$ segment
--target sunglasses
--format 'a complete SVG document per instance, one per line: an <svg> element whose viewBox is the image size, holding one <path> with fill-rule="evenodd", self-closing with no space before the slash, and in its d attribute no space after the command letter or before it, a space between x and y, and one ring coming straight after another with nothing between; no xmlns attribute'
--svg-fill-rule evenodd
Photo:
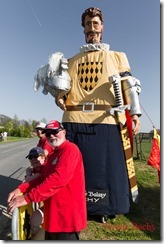
<svg viewBox="0 0 164 244"><path fill-rule="evenodd" d="M42 132L43 128L36 128L35 131L41 130Z"/></svg>
<svg viewBox="0 0 164 244"><path fill-rule="evenodd" d="M33 158L37 159L39 156L40 155L29 155L28 158L30 160L34 159Z"/></svg>
<svg viewBox="0 0 164 244"><path fill-rule="evenodd" d="M61 128L54 130L48 130L45 134L46 137L50 137L52 135L50 134L55 135L57 134L63 129Z"/></svg>

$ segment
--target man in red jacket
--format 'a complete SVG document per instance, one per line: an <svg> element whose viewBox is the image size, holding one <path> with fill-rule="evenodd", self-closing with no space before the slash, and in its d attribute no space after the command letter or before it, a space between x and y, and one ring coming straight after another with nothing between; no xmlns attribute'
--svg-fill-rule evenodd
<svg viewBox="0 0 164 244"><path fill-rule="evenodd" d="M47 157L54 149L55 148L51 146L48 142L47 138L46 138L44 133L42 133L43 129L45 128L46 124L42 122L40 122L36 125L35 130L37 135L39 139L38 144L37 142L37 147L39 147L43 148L44 152L46 156Z"/></svg>
<svg viewBox="0 0 164 244"><path fill-rule="evenodd" d="M13 191L8 195L8 211L12 213L15 208L25 205L31 202L37 202L44 201L44 220L43 227L45 231L45 240L78 240L80 231L86 228L87 224L85 189L85 181L83 163L81 152L75 144L66 140L66 131L60 122L52 120L46 126L43 132L51 145L56 148L50 156L42 174L39 177L32 181L21 184ZM24 195L19 195L24 192Z"/></svg>

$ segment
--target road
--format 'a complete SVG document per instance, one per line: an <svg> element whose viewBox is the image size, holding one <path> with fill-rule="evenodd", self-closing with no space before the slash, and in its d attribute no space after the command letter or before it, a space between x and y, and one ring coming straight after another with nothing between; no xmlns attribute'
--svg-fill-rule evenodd
<svg viewBox="0 0 164 244"><path fill-rule="evenodd" d="M11 236L7 236L10 234L11 218L11 214L10 216L7 212L7 199L9 192L11 192L16 186L20 184L24 177L25 171L25 170L29 165L29 161L25 158L28 154L29 150L33 147L35 147L38 141L38 139L37 138L29 139L21 141L13 142L0 142L0 240L9 240Z"/></svg>
<svg viewBox="0 0 164 244"><path fill-rule="evenodd" d="M28 159L25 158L32 147L36 146L38 140L37 138L35 139L31 139L20 141L14 142L0 143L0 175L11 177L13 173L18 169L27 167L29 164L29 163ZM12 177L13 179L14 177L14 176Z"/></svg>

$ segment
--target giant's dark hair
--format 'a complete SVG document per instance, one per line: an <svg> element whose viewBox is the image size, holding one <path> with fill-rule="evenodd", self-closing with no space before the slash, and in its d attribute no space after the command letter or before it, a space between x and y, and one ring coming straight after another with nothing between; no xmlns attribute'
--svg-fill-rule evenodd
<svg viewBox="0 0 164 244"><path fill-rule="evenodd" d="M99 8L91 7L87 9L86 9L82 15L81 18L81 24L84 28L85 27L84 24L86 14L87 15L90 17L100 16L99 17L100 19L103 24L103 16L101 10Z"/></svg>

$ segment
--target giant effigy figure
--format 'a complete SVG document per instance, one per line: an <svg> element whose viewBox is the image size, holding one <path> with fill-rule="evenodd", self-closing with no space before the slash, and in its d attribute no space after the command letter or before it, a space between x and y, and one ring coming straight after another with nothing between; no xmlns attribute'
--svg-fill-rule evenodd
<svg viewBox="0 0 164 244"><path fill-rule="evenodd" d="M140 81L132 76L127 56L124 52L118 52L110 50L110 46L102 42L103 22L104 22L102 13L99 8L90 7L82 14L81 21L84 31L86 44L80 48L80 53L67 60L62 56L60 59L58 70L55 66L56 72L53 73L53 79L42 79L37 76L35 78L35 90L37 90L40 84L44 86L44 93L50 92L55 98L55 102L63 111L62 122L67 132L67 139L77 144L81 151L83 156L85 170L86 184L86 195L88 215L93 215L100 216L104 222L107 216L112 218L119 214L129 213L131 197L135 203L138 199L138 192L133 161L132 150L132 136L139 132L140 126L139 118L141 114L139 102L139 94L141 90ZM61 90L59 84L62 84L62 71L68 74L63 76L65 87ZM60 53L56 53L58 59Z"/></svg>

